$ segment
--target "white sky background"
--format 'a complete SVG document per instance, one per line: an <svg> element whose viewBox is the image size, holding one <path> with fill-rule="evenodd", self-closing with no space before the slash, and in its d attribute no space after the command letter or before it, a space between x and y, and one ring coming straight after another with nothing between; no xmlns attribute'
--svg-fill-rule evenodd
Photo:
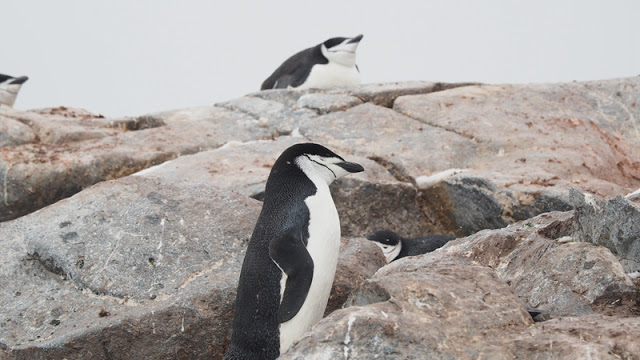
<svg viewBox="0 0 640 360"><path fill-rule="evenodd" d="M138 115L191 106L210 105L258 90L262 82L287 58L300 50L317 44L331 37L365 34L358 51L358 63L364 83L416 80L455 82L468 81L500 83L555 82L578 80L591 80L640 75L640 0L452 1L326 0L319 2L273 0L260 2L187 0L183 1L149 0L142 1L124 0L95 1L85 0L0 0L0 73L29 76L14 106L19 109L64 106L78 107L110 117Z"/></svg>

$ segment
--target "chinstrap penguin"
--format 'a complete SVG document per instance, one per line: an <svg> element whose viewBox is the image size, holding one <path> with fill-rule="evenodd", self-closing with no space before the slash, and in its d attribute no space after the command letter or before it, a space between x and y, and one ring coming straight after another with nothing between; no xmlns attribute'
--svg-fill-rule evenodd
<svg viewBox="0 0 640 360"><path fill-rule="evenodd" d="M363 34L352 38L336 37L310 48L301 51L287 59L273 74L262 83L261 90L294 88L298 89L321 88L340 86L352 86L360 84L360 74L356 62L356 51Z"/></svg>
<svg viewBox="0 0 640 360"><path fill-rule="evenodd" d="M16 78L8 75L0 74L0 106L12 107L15 102L17 96L22 84L28 80L28 77L22 76Z"/></svg>
<svg viewBox="0 0 640 360"><path fill-rule="evenodd" d="M431 252L443 246L449 241L455 239L455 236L443 235L429 235L422 237L409 239L404 238L389 230L380 230L367 235L367 239L373 242L381 248L388 264L389 263L402 257L419 255Z"/></svg>
<svg viewBox="0 0 640 360"><path fill-rule="evenodd" d="M338 214L328 187L335 180L346 175L363 171L362 165L349 162L321 145L310 143L292 145L282 153L273 166L266 184L263 206L246 251L238 284L231 342L223 359L275 359L321 319L326 307L335 274L340 244L340 226Z"/></svg>

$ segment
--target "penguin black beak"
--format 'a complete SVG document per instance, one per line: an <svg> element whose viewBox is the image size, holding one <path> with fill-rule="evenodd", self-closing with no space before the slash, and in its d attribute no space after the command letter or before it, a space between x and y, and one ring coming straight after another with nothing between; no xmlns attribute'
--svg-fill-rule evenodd
<svg viewBox="0 0 640 360"><path fill-rule="evenodd" d="M16 85L22 84L28 80L28 77L26 76L20 76L20 77L13 79L9 84Z"/></svg>
<svg viewBox="0 0 640 360"><path fill-rule="evenodd" d="M358 43L363 37L363 35L361 34L357 36L348 41L347 44L354 43Z"/></svg>
<svg viewBox="0 0 640 360"><path fill-rule="evenodd" d="M360 164L349 162L342 162L335 164L350 173L356 173L364 171L364 169Z"/></svg>

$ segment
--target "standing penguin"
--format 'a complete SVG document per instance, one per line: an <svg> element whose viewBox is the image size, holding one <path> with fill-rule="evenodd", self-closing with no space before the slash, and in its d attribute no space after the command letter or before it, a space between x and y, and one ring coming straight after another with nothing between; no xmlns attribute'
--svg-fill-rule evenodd
<svg viewBox="0 0 640 360"><path fill-rule="evenodd" d="M238 285L231 342L223 359L275 359L321 319L326 307L335 274L340 243L340 225L337 211L330 193L329 186L333 181L350 173L356 173L364 170L361 165L349 162L321 145L311 143L295 144L284 151L274 164L267 181L262 209L247 248Z"/></svg>
<svg viewBox="0 0 640 360"><path fill-rule="evenodd" d="M294 88L298 89L319 88L338 86L351 86L360 84L360 74L356 62L356 50L363 35L359 35L353 38L336 37L310 48L303 50L287 59L273 74L262 83L261 90Z"/></svg>
<svg viewBox="0 0 640 360"><path fill-rule="evenodd" d="M367 235L367 239L373 242L381 248L388 263L400 258L408 256L415 256L431 252L443 246L449 241L455 239L455 236L443 235L427 235L423 237L410 239L404 238L389 230L380 230Z"/></svg>
<svg viewBox="0 0 640 360"><path fill-rule="evenodd" d="M16 78L8 75L0 74L0 106L13 107L15 101L22 84L28 80L28 77L22 76Z"/></svg>

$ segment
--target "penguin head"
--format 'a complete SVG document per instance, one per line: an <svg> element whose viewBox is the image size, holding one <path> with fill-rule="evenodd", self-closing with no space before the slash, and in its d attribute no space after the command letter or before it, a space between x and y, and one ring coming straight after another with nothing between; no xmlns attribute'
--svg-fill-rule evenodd
<svg viewBox="0 0 640 360"><path fill-rule="evenodd" d="M356 65L356 51L360 41L363 37L363 35L358 35L357 37L351 38L338 37L329 39L320 45L323 56L331 63L335 63L349 67L352 67Z"/></svg>
<svg viewBox="0 0 640 360"><path fill-rule="evenodd" d="M387 262L388 263L392 262L399 254L401 250L402 246L402 238L395 233L389 230L379 230L367 235L368 240L372 241L382 249L384 255Z"/></svg>
<svg viewBox="0 0 640 360"><path fill-rule="evenodd" d="M335 180L351 173L355 173L364 171L363 167L356 163L346 161L341 157L325 147L321 145L313 143L300 143L292 146L285 150L277 160L272 169L272 174L285 171L294 167L304 173L307 177L313 181L318 180L323 180L329 185Z"/></svg>
<svg viewBox="0 0 640 360"><path fill-rule="evenodd" d="M27 81L29 77L23 76L16 78L11 76L0 74L0 105L6 105L10 107L13 106L18 93L23 83Z"/></svg>

